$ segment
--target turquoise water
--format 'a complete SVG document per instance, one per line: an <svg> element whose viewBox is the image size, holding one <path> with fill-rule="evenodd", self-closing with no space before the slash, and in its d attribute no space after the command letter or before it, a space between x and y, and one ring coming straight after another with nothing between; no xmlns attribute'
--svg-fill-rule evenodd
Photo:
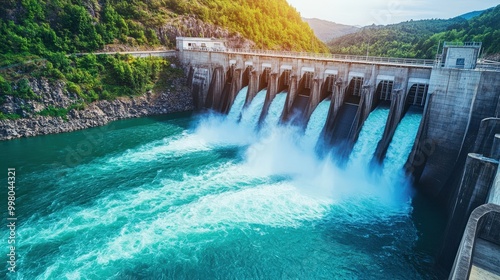
<svg viewBox="0 0 500 280"><path fill-rule="evenodd" d="M356 165L365 166L369 164L377 147L377 146L383 135L385 127L389 113L389 108L380 107L382 108L377 108L372 112L370 114L364 123L360 132L357 140L350 155L348 165ZM414 139L410 141L414 141Z"/></svg>
<svg viewBox="0 0 500 280"><path fill-rule="evenodd" d="M238 92L229 112L227 118L231 120L238 121L241 116L241 112L245 102L248 91L248 86L247 86L243 88Z"/></svg>
<svg viewBox="0 0 500 280"><path fill-rule="evenodd" d="M422 117L422 113L418 112L408 111L398 125L390 145L386 154L386 157L384 161L384 168L383 170L384 174L394 174L400 172L406 162L411 151L415 140Z"/></svg>
<svg viewBox="0 0 500 280"><path fill-rule="evenodd" d="M267 89L263 89L256 94L252 101L247 107L243 109L241 118L241 122L244 127L253 128L257 128L258 121L264 105L267 92Z"/></svg>
<svg viewBox="0 0 500 280"><path fill-rule="evenodd" d="M282 92L277 94L270 104L268 112L263 122L261 130L264 133L269 130L276 126L280 122L280 118L282 114L286 99L287 95L286 92Z"/></svg>
<svg viewBox="0 0 500 280"><path fill-rule="evenodd" d="M314 152L301 148L302 135L292 128L276 126L265 136L258 135L252 122L245 124L216 115L200 116L181 114L164 117L121 120L104 127L68 133L0 142L1 159L1 181L6 182L6 167L16 167L17 193L17 274L8 274L13 279L431 279L436 277L431 267L431 251L418 246L426 236L420 232L412 219L411 199L400 195L403 191L359 174L355 176L335 166L330 159L318 159ZM0 236L5 243L8 233L4 226ZM8 252L6 246L0 246L0 255L5 256ZM2 205L6 205L6 193L2 193ZM1 276L7 272L6 266L1 266Z"/></svg>
<svg viewBox="0 0 500 280"><path fill-rule="evenodd" d="M325 100L320 102L311 115L305 131L304 133L303 140L304 145L309 147L314 148L326 123L326 117L329 111L331 103L331 100Z"/></svg>

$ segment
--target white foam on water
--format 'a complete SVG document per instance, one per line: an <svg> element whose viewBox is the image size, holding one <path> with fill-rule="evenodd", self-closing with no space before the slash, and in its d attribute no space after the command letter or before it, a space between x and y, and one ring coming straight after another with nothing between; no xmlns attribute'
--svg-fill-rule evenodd
<svg viewBox="0 0 500 280"><path fill-rule="evenodd" d="M264 89L257 93L257 94L253 99L249 105L245 108L242 113L241 122L242 126L248 128L252 129L256 129L262 110L265 100L267 92L267 89Z"/></svg>
<svg viewBox="0 0 500 280"><path fill-rule="evenodd" d="M202 244L208 241L204 238L191 238L195 235L205 235L209 233L218 233L223 235L227 231L235 228L252 230L255 225L278 227L299 227L303 221L322 219L328 210L331 203L326 199L319 199L304 194L292 185L286 182L279 183L258 185L247 188L219 193L206 195L190 203L171 208L164 211L151 211L142 221L140 213L128 211L124 212L123 208L116 205L114 209L108 205L98 205L102 208L112 212L119 211L124 218L131 220L120 227L119 235L103 236L102 243L96 245L78 249L78 259L60 259L45 271L48 278L64 267L74 269L71 275L89 275L87 269L95 269L111 270L112 263L116 261L135 258L145 254L158 246L166 246L171 249L179 250L188 242L190 246L198 247L197 240ZM90 264L82 270L81 263ZM118 204L127 204L126 200Z"/></svg>
<svg viewBox="0 0 500 280"><path fill-rule="evenodd" d="M325 125L331 103L331 100L324 100L317 106L310 118L305 131L303 138L303 142L306 147L313 148L316 144Z"/></svg>
<svg viewBox="0 0 500 280"><path fill-rule="evenodd" d="M377 146L383 135L389 112L389 108L378 108L372 111L364 123L357 140L350 155L348 165L357 164L363 166L365 166L369 164L377 147Z"/></svg>
<svg viewBox="0 0 500 280"><path fill-rule="evenodd" d="M383 166L383 174L387 177L391 177L395 174L398 174L401 170L406 162L413 146L418 130L422 118L422 114L409 111L403 118L399 124L392 139L391 143L387 151Z"/></svg>
<svg viewBox="0 0 500 280"><path fill-rule="evenodd" d="M231 163L213 166L199 175L184 176L182 181L170 179L162 179L160 187L154 188L149 183L134 189L111 194L97 201L93 207L67 209L68 213L62 217L57 212L38 221L36 227L21 228L18 233L24 237L23 243L27 245L43 242L48 242L70 236L80 231L103 226L110 226L116 223L120 224L119 220L131 214L146 214L164 210L167 208L204 195L220 191L225 191L240 187L240 185L250 185L259 180L249 176L245 171Z"/></svg>
<svg viewBox="0 0 500 280"><path fill-rule="evenodd" d="M240 146L245 146L255 141L257 137L254 127L241 125L237 122L220 115L210 115L206 116L203 116L203 118L193 132L193 137L200 139L211 148L217 147Z"/></svg>
<svg viewBox="0 0 500 280"><path fill-rule="evenodd" d="M339 201L356 197L364 200L377 201L384 207L399 211L406 211L409 201L405 188L395 188L391 184L380 180L379 176L373 176L365 170L369 167L365 166L361 171L358 167L344 170L337 167L331 159L332 155L321 160L310 150L301 148L297 132L287 127L277 127L270 134L248 147L245 157L245 167L258 176L284 176L293 180L297 186L310 193L314 193L319 197L327 197ZM386 209L389 214L394 211Z"/></svg>
<svg viewBox="0 0 500 280"><path fill-rule="evenodd" d="M210 145L202 138L195 134L191 134L187 131L183 131L180 135L166 138L149 143L137 148L130 149L121 155L109 159L108 162L118 165L126 165L132 163L147 162L160 160L167 157L180 156L189 153L210 150Z"/></svg>
<svg viewBox="0 0 500 280"><path fill-rule="evenodd" d="M246 86L239 91L232 105L227 117L228 120L231 120L236 122L240 118L247 95L248 91L248 86Z"/></svg>
<svg viewBox="0 0 500 280"><path fill-rule="evenodd" d="M287 95L288 94L284 92L282 93L277 94L271 103L267 114L265 118L261 129L264 133L273 127L277 126L279 124L280 118L282 114Z"/></svg>
<svg viewBox="0 0 500 280"><path fill-rule="evenodd" d="M366 225L395 216L404 216L410 213L409 197L401 194L402 190L359 169L349 168L344 170L337 167L331 157L319 158L309 149L303 147L303 139L298 128L287 126L274 126L264 135L256 135L254 130L265 96L263 90L243 114L241 122L215 115L203 116L195 129L130 150L107 163L126 162L132 165L137 162L156 160L169 160L169 156L183 156L195 151L210 153L216 149L236 146L242 149L242 161L231 160L210 164L199 174L186 174L180 178L168 177L168 172L155 179L155 183L145 182L135 188L110 193L84 208L76 207L68 208L44 217L33 217L28 226L19 229L19 235L23 240L23 246L34 247L61 242L60 251L38 279L49 279L64 275L68 278L90 277L111 278L120 272L119 262L155 255L159 252L170 252L181 260L192 258L186 251L200 250L215 241L221 242L232 230L253 231L258 227L283 228L298 228L307 223L318 222L332 215L341 223L357 223ZM327 113L327 103L323 103L321 116ZM321 122L319 115L314 121Z"/></svg>

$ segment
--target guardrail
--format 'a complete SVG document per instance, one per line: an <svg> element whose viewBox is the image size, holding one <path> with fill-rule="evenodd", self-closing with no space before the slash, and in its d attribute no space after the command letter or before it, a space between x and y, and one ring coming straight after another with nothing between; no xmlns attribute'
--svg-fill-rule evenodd
<svg viewBox="0 0 500 280"><path fill-rule="evenodd" d="M126 54L131 55L137 57L148 57L152 56L159 57L165 57L176 56L178 51L174 50L163 50L161 51L127 51L119 52L121 51L113 52L105 52L83 53L76 53L73 55L79 56L88 55L86 54L103 55L113 55L117 53L120 54L124 55Z"/></svg>
<svg viewBox="0 0 500 280"><path fill-rule="evenodd" d="M483 64L477 64L476 67L476 69L484 70L495 71L500 71L500 65Z"/></svg>
<svg viewBox="0 0 500 280"><path fill-rule="evenodd" d="M500 71L500 62L490 60L480 59L477 64L476 67L478 69L494 71Z"/></svg>
<svg viewBox="0 0 500 280"><path fill-rule="evenodd" d="M307 59L314 59L329 60L347 62L363 62L395 65L393 64L421 66L430 68L434 66L436 60L424 59L402 58L383 57L371 56L347 55L340 54L320 53L300 52L282 51L251 49L228 49L220 52L254 55L260 55L280 57L302 58ZM194 51L205 51L203 50L191 50ZM184 49L189 51L191 49Z"/></svg>
<svg viewBox="0 0 500 280"><path fill-rule="evenodd" d="M482 46L482 42L444 42L443 45L443 47L480 47Z"/></svg>

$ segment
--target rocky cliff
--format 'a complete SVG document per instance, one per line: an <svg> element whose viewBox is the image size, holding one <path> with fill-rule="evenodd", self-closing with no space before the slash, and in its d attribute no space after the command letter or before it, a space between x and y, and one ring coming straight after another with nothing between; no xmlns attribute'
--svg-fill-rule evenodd
<svg viewBox="0 0 500 280"><path fill-rule="evenodd" d="M181 79L176 79L166 88L155 93L150 91L140 96L131 97L121 97L112 101L102 100L87 105L82 109L70 109L66 117L43 116L39 113L50 106L66 108L81 101L77 97L65 92L64 85L60 82L50 83L47 79L30 80L31 88L39 98L38 100L25 100L15 97L8 96L4 103L0 106L0 110L5 113L17 113L24 117L16 120L0 120L0 140L4 140L71 131L104 125L114 120L187 111L193 110L193 103L190 90L184 85L185 81Z"/></svg>
<svg viewBox="0 0 500 280"><path fill-rule="evenodd" d="M188 37L225 38L227 41L227 47L232 48L252 48L256 46L254 42L243 37L240 33L232 32L225 28L204 22L191 15L187 15L185 16L179 16L170 20L158 30L158 36L164 45L175 44L176 37Z"/></svg>
<svg viewBox="0 0 500 280"><path fill-rule="evenodd" d="M171 48L175 47L177 37L194 37L217 38L222 38L226 40L226 46L229 48L253 48L256 46L255 42L244 37L241 33L229 31L227 28L204 22L192 15L186 15L168 19L166 23L156 29L156 33L162 45L167 46ZM117 43L113 44L108 44L104 46L103 51L111 52L116 51L127 51L168 49L167 47L151 47L140 45L129 45Z"/></svg>

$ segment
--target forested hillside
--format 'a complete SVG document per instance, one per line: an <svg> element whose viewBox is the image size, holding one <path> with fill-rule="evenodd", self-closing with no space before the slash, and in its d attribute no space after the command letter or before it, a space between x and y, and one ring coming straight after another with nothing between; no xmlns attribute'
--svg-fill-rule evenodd
<svg viewBox="0 0 500 280"><path fill-rule="evenodd" d="M174 48L176 36L225 37L236 47L240 43L268 49L327 52L327 46L317 39L307 24L302 21L299 13L283 0L77 0L3 0L0 7L0 119L31 116L35 113L63 117L73 108L80 108L86 104L98 100L142 94L156 87L159 81L164 81L182 74L180 70L170 67L170 63L162 59L138 59L128 56L96 56L92 55L78 56L67 56L69 54L102 50ZM72 98L73 106L59 108L47 107L40 112L23 105L27 99L37 101L41 98L31 89L42 80L57 85L64 85L66 94ZM14 113L1 106L7 101L21 108Z"/></svg>
<svg viewBox="0 0 500 280"><path fill-rule="evenodd" d="M196 22L175 21L178 17L193 16L204 23L211 24L216 28L223 28L233 33L238 33L255 42L257 47L273 49L319 51L326 51L325 47L315 36L307 24L302 21L297 11L288 5L285 0L158 0L143 1L135 0L45 0L5 0L0 7L0 54L15 56L35 55L42 56L51 52L63 52L67 53L95 51L103 48L107 44L121 44L134 46L141 45L174 47L175 34L168 33L173 24L179 25L177 29L178 35L189 36L204 36L213 34L199 34L204 32L195 26ZM4 64L9 57L3 57Z"/></svg>
<svg viewBox="0 0 500 280"><path fill-rule="evenodd" d="M455 26L450 30L435 35L428 39L434 41L438 40L445 41L460 41L464 42L469 41L483 42L483 48L482 53L486 56L492 56L500 54L500 4L496 7L486 11L482 14L467 21Z"/></svg>
<svg viewBox="0 0 500 280"><path fill-rule="evenodd" d="M424 57L431 58L435 54L437 46L433 49L425 48L416 48L416 44L422 44L428 38L437 33L445 31L451 26L460 24L467 20L460 18L446 20L428 20L410 21L392 25L384 26L368 26L357 32L352 34L337 38L328 43L332 53L366 55L367 51L371 56L410 57Z"/></svg>
<svg viewBox="0 0 500 280"><path fill-rule="evenodd" d="M486 11L487 10L483 10L479 11L475 11L460 15L461 18L465 18L463 19L469 20L480 15Z"/></svg>
<svg viewBox="0 0 500 280"><path fill-rule="evenodd" d="M434 58L438 50L439 42L448 41L455 41L459 42L474 41L483 42L483 55L492 55L500 53L500 6L488 10L479 16L474 17L469 20L459 17L447 20L430 20L410 21L392 25L384 26L374 26L366 27L358 32L335 39L328 43L330 49L332 53L365 55L384 56L418 58Z"/></svg>

